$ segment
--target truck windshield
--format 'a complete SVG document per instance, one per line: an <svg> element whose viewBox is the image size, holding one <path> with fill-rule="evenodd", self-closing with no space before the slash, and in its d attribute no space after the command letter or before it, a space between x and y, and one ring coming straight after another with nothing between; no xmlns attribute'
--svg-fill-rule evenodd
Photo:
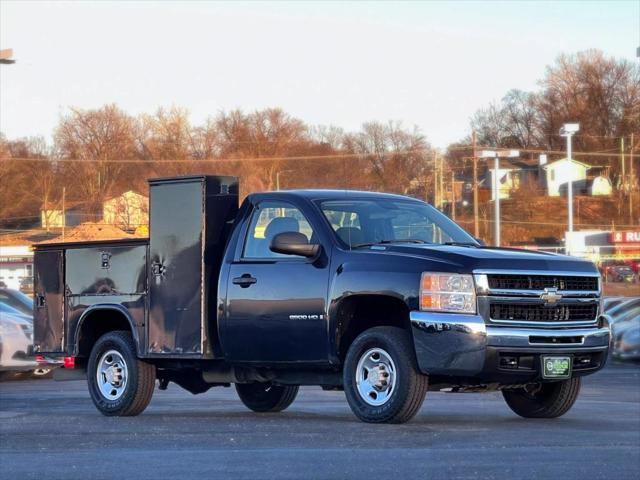
<svg viewBox="0 0 640 480"><path fill-rule="evenodd" d="M478 242L450 219L428 204L417 201L381 199L352 199L354 200L324 201L320 202L321 209L339 239L348 246L354 248L382 243L417 243L466 245L479 246Z"/></svg>

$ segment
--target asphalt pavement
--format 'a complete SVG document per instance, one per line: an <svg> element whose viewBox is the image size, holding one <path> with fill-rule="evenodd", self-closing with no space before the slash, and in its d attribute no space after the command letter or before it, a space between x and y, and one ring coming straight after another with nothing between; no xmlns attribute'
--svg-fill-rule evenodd
<svg viewBox="0 0 640 480"><path fill-rule="evenodd" d="M243 407L232 388L217 388L196 397L171 384L168 391L156 391L149 407L141 416L132 418L107 418L98 413L92 405L84 382L25 381L0 383L0 479L133 479L148 478L339 479L488 478L513 479L636 479L640 477L640 365L613 365L584 380L582 393L573 409L562 418L551 420L524 420L509 411L500 394L452 394L430 392L418 417L405 425L372 425L361 423L351 414L342 392L326 392L314 387L304 388L289 410L278 414L254 414Z"/></svg>

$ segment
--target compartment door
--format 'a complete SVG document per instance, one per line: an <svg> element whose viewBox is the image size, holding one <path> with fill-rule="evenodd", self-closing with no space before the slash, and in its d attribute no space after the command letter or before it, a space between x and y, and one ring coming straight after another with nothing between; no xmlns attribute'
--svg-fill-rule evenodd
<svg viewBox="0 0 640 480"><path fill-rule="evenodd" d="M203 254L203 217L204 193L202 179L187 179L151 186L150 213L149 298L150 304L148 324L148 351L150 355L182 356L187 355L201 356L203 352L202 286L203 282L202 258Z"/></svg>
<svg viewBox="0 0 640 480"><path fill-rule="evenodd" d="M50 251L36 251L34 258L34 276L35 280L34 291L35 295L34 302L34 352L39 353L63 353L64 331L64 255L63 250L52 250Z"/></svg>

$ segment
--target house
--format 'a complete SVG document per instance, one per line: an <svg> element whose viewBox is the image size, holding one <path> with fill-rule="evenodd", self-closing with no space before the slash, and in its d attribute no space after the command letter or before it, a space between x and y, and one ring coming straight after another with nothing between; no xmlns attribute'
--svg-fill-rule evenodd
<svg viewBox="0 0 640 480"><path fill-rule="evenodd" d="M563 193L569 182L573 182L573 185L586 185L587 179L587 172L591 167L588 165L573 159L562 158L543 166L546 176L547 191L549 196L561 196L561 186Z"/></svg>
<svg viewBox="0 0 640 480"><path fill-rule="evenodd" d="M147 197L132 190L129 190L118 196L110 198L103 203L103 219L104 223L114 225L126 231L134 231L140 226L147 225L149 220L149 201Z"/></svg>
<svg viewBox="0 0 640 480"><path fill-rule="evenodd" d="M85 221L85 202L74 201L66 202L63 213L62 205L58 201L53 207L50 205L43 205L40 212L41 227L47 230L52 229L59 229L65 227L74 227Z"/></svg>
<svg viewBox="0 0 640 480"><path fill-rule="evenodd" d="M502 159L498 171L498 190L500 199L508 199L513 192L530 182L537 184L539 176L539 167L537 161L533 159L519 158L513 159ZM491 192L490 199L495 201L496 195L494 191L495 187L495 177L494 168L489 168L479 184L481 188L489 189Z"/></svg>

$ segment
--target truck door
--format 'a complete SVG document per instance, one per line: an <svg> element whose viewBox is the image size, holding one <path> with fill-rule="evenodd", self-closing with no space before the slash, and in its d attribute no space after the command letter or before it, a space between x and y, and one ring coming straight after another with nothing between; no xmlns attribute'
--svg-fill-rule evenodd
<svg viewBox="0 0 640 480"><path fill-rule="evenodd" d="M37 250L34 256L34 347L35 353L58 353L63 352L64 332L64 294L63 263L64 255L62 250Z"/></svg>
<svg viewBox="0 0 640 480"><path fill-rule="evenodd" d="M235 361L284 362L309 362L326 361L328 357L328 341L326 317L326 303L329 275L328 262L315 262L303 257L279 254L269 251L270 240L277 234L287 231L296 231L305 234L311 243L317 243L312 227L300 210L291 204L281 201L262 201L255 209L252 215L240 258L230 266L227 296L227 312L223 343L227 357Z"/></svg>

